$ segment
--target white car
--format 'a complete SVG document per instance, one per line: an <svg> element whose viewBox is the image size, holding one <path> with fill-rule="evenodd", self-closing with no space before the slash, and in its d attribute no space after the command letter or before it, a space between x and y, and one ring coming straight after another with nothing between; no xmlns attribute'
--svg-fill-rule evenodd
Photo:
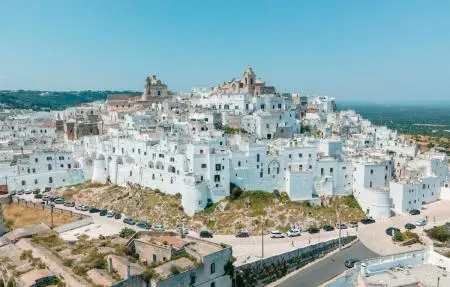
<svg viewBox="0 0 450 287"><path fill-rule="evenodd" d="M427 224L427 220L424 218L419 219L418 221L416 221L415 225L418 226L423 226Z"/></svg>
<svg viewBox="0 0 450 287"><path fill-rule="evenodd" d="M294 228L287 232L287 236L290 237L300 236L301 234L301 230L297 228Z"/></svg>
<svg viewBox="0 0 450 287"><path fill-rule="evenodd" d="M75 209L78 210L82 210L83 206L82 204L79 204L75 206Z"/></svg>
<svg viewBox="0 0 450 287"><path fill-rule="evenodd" d="M32 192L32 190L29 190L29 189L25 191L25 194L31 194Z"/></svg>
<svg viewBox="0 0 450 287"><path fill-rule="evenodd" d="M157 225L153 228L155 231L165 231L165 229L163 225L161 224L159 224Z"/></svg>
<svg viewBox="0 0 450 287"><path fill-rule="evenodd" d="M113 210L109 210L106 215L106 217L114 217L115 215L115 211Z"/></svg>
<svg viewBox="0 0 450 287"><path fill-rule="evenodd" d="M285 234L280 232L281 231L276 230L274 232L273 230L270 234L270 238L285 238Z"/></svg>

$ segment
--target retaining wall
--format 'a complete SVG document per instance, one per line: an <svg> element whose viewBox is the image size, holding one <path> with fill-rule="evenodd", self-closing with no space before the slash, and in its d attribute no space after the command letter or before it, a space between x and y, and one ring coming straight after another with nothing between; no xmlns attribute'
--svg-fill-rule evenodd
<svg viewBox="0 0 450 287"><path fill-rule="evenodd" d="M257 287L266 285L273 282L291 272L298 269L339 248L339 239L333 239L328 241L319 243L274 256L266 258L240 266L235 268L235 282L234 286L241 287L253 286ZM345 245L351 242L357 238L356 236L347 236L342 238L341 239L341 245Z"/></svg>

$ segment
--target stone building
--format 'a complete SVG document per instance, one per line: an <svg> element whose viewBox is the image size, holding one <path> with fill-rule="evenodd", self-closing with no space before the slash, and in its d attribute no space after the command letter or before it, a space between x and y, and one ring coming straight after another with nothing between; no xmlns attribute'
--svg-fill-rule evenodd
<svg viewBox="0 0 450 287"><path fill-rule="evenodd" d="M250 66L245 70L241 79L233 79L229 82L224 82L218 86L218 90L223 93L249 93L253 95L253 96L257 96L265 94L276 94L275 88L270 86L266 86L265 82L261 78L257 78L252 68Z"/></svg>

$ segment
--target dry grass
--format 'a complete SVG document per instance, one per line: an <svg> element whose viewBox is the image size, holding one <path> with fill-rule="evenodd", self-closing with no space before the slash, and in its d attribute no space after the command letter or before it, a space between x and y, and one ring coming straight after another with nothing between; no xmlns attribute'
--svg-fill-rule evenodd
<svg viewBox="0 0 450 287"><path fill-rule="evenodd" d="M365 216L353 197L338 197L323 199L323 206L316 206L305 203L292 202L288 200L279 200L274 198L272 193L257 191L252 192L244 192L240 198L231 201L225 200L195 215L191 223L198 229L206 228L219 233L232 233L242 229L246 229L252 234L258 233L260 229L262 217L265 217L267 227L283 230L287 230L289 226L295 225L306 228L312 225L335 224L337 220L336 209L344 207L342 218L342 222L354 221L358 221Z"/></svg>
<svg viewBox="0 0 450 287"><path fill-rule="evenodd" d="M181 197L176 195L169 195L153 189L134 186L132 187L122 187L115 185L101 185L95 186L90 184L86 185L78 185L73 187L63 188L56 191L57 195L78 202L99 208L113 209L136 220L144 219L149 221L153 224L163 224L167 227L175 227L180 224L180 217L185 216L181 207Z"/></svg>
<svg viewBox="0 0 450 287"><path fill-rule="evenodd" d="M16 204L7 204L3 206L4 219L6 223L11 222L14 229L18 228L31 226L42 222L51 227L51 214L50 210L40 208L28 207L24 205ZM72 216L62 214L54 210L53 217L54 226L58 226L67 223L75 221L79 218L75 217L70 217Z"/></svg>

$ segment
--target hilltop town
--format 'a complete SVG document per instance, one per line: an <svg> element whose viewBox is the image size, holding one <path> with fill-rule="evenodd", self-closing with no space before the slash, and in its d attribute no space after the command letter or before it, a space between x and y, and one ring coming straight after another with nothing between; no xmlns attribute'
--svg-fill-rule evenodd
<svg viewBox="0 0 450 287"><path fill-rule="evenodd" d="M254 242L248 241L261 233L284 237L297 233L295 239L282 239L276 243L266 243L267 253L272 256L317 243L332 242L333 248L358 237L380 255L389 248L373 240L368 229L358 229L358 223L387 222L424 210L431 213L436 224L449 218L448 211L438 205L450 201L449 161L447 155L430 146L425 150L412 138L383 126L376 126L353 110L336 111L336 100L332 97L283 92L268 84L249 66L240 77L209 87L199 87L183 93L171 92L168 84L154 75L146 77L142 94L109 94L106 99L67 108L63 110L37 111L4 108L0 110L0 184L2 196L2 221L0 225L2 258L0 266L3 282L13 281L21 287L38 280L69 286L142 286L143 282L155 286L232 286L233 264L237 267L264 259L264 244L261 258ZM22 214L33 214L37 219L28 219L19 223ZM240 286L253 286L250 279L244 276ZM403 247L390 242L393 251L404 251ZM346 235L340 234L345 224ZM59 212L58 221L52 216Z"/></svg>

